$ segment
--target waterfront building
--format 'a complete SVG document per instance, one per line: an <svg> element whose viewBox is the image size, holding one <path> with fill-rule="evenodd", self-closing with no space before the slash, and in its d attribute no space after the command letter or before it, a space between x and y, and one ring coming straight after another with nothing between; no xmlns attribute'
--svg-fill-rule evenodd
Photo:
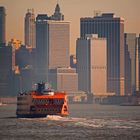
<svg viewBox="0 0 140 140"><path fill-rule="evenodd" d="M107 39L107 88L108 92L115 92L117 96L118 95L124 95L125 91L124 90L124 66L124 19L120 17L116 17L113 13L104 13L100 15L96 15L95 17L89 17L81 18L80 21L80 33L81 37L85 37L86 34L98 34L99 37L102 37Z"/></svg>
<svg viewBox="0 0 140 140"><path fill-rule="evenodd" d="M128 80L128 75L124 77L126 78L125 82L126 80L126 90L130 89L128 90L130 90L129 93L130 94L132 95L135 91L136 89L136 52L137 42L136 33L125 33L125 47L126 51L128 51L130 59L129 58L125 58L125 63L132 63L130 64L131 66L131 67L130 71L128 66L125 66L125 73L129 73L127 72L131 71L131 76ZM128 82L131 81L131 85L129 89L129 87L128 84L129 86ZM129 91L126 91L126 95L127 93ZM131 62L128 62L129 61Z"/></svg>
<svg viewBox="0 0 140 140"><path fill-rule="evenodd" d="M70 55L70 67L72 68L76 68L77 63L76 56L77 55Z"/></svg>
<svg viewBox="0 0 140 140"><path fill-rule="evenodd" d="M78 90L78 74L76 73L76 69L72 68L56 68L54 69L50 69L49 72L49 83L51 84L52 88L58 91L66 91L68 93L77 92Z"/></svg>
<svg viewBox="0 0 140 140"><path fill-rule="evenodd" d="M139 83L140 85L139 77L140 73L139 68L139 48L140 50L139 45L139 36L137 39L136 52L136 86L135 90L136 92L140 92Z"/></svg>
<svg viewBox="0 0 140 140"><path fill-rule="evenodd" d="M87 35L78 39L77 40L76 54L77 58L77 63L78 81L78 89L84 91L88 93L92 93L95 96L101 95L102 96L107 95L107 43L105 38L99 38L98 35L97 35L89 34L91 35Z"/></svg>
<svg viewBox="0 0 140 140"><path fill-rule="evenodd" d="M0 7L0 46L1 46L5 45L6 41L6 15L5 8L4 7Z"/></svg>
<svg viewBox="0 0 140 140"><path fill-rule="evenodd" d="M9 40L8 46L11 46L12 48L12 68L13 72L16 68L15 69L16 65L16 59L15 61L16 58L15 53L16 55L16 50L18 50L21 46L21 41L14 38L13 39L12 38L10 42Z"/></svg>
<svg viewBox="0 0 140 140"><path fill-rule="evenodd" d="M64 20L64 15L61 13L59 4L57 2L56 8L55 6L55 11L53 15L51 17L52 20L58 20L56 21Z"/></svg>
<svg viewBox="0 0 140 140"><path fill-rule="evenodd" d="M35 26L35 17L34 10L32 9L28 9L25 17L24 30L25 34L24 32L25 40L25 44L27 48L35 48L36 46L36 38L34 37L36 37L35 33L36 35Z"/></svg>
<svg viewBox="0 0 140 140"><path fill-rule="evenodd" d="M11 96L13 95L12 91L13 93L12 86L12 80L13 76L12 69L12 47L8 46L3 46L5 47L0 47L0 96Z"/></svg>
<svg viewBox="0 0 140 140"><path fill-rule="evenodd" d="M140 35L139 33L138 42L138 49L139 61L139 82L140 80ZM140 81L139 83L139 91L140 89Z"/></svg>
<svg viewBox="0 0 140 140"><path fill-rule="evenodd" d="M125 95L132 95L132 85L131 82L132 84L131 77L131 61L130 54L128 48L128 47L125 43Z"/></svg>
<svg viewBox="0 0 140 140"><path fill-rule="evenodd" d="M33 54L31 50L30 52L30 50L25 47L27 46L22 45L17 51L16 49L15 56L15 60L16 58L15 64L17 67L18 65L20 69L27 67L25 66L34 65L32 64L33 58Z"/></svg>
<svg viewBox="0 0 140 140"><path fill-rule="evenodd" d="M17 51L16 49L16 63L14 79L14 83L18 85L18 86L13 87L15 88L15 92L20 91L26 91L31 90L33 86L35 83L36 78L35 75L35 49L29 49L22 45Z"/></svg>
<svg viewBox="0 0 140 140"><path fill-rule="evenodd" d="M51 20L49 19L51 18L46 15L38 15L36 19L36 34L37 42L36 46L37 52L37 74L39 74L38 77L39 77L38 80L42 80L47 81L48 76L47 76L49 68L50 69L51 69L59 67L69 67L70 65L69 51L70 37L70 23L65 21L61 21Z"/></svg>

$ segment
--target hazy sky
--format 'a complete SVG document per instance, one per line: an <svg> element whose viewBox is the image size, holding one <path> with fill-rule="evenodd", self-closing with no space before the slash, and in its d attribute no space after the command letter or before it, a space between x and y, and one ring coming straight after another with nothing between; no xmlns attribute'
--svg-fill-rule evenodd
<svg viewBox="0 0 140 140"><path fill-rule="evenodd" d="M80 17L94 16L94 10L98 10L102 12L112 12L119 16L123 17L125 20L125 32L129 32L140 33L140 14L139 10L140 6L140 0L59 0L61 11L64 15L66 20L71 22L71 53L75 52L75 42L77 37L79 37L80 19ZM49 16L53 14L55 6L56 6L57 0L0 0L0 6L4 6L6 9L6 15L7 13L6 20L6 26L7 24L6 31L7 35L6 36L7 42L12 38L16 38L23 41L24 43L24 19L26 12L28 8L34 8L35 12L36 15L40 13L48 14Z"/></svg>

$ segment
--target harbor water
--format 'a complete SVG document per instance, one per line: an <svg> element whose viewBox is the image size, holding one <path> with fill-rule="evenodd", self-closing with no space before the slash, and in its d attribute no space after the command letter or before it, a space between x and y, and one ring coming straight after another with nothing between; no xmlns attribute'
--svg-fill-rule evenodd
<svg viewBox="0 0 140 140"><path fill-rule="evenodd" d="M16 105L0 105L0 140L140 140L140 106L127 106L107 105L103 105L83 104L69 104L69 111L70 115L68 117L52 116L48 116L45 118L16 118Z"/></svg>

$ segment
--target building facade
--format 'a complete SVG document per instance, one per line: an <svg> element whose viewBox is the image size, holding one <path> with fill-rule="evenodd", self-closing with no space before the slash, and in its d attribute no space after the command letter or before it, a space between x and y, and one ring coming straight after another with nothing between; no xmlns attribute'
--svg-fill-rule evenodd
<svg viewBox="0 0 140 140"><path fill-rule="evenodd" d="M132 88L131 73L132 73L131 70L131 61L130 54L128 49L128 45L125 44L125 95L132 95Z"/></svg>
<svg viewBox="0 0 140 140"><path fill-rule="evenodd" d="M50 69L49 72L49 82L52 86L52 88L58 91L66 91L67 93L72 92L78 91L78 74L76 73L76 69L68 68L56 68L54 69Z"/></svg>
<svg viewBox="0 0 140 140"><path fill-rule="evenodd" d="M6 15L5 8L4 7L0 7L0 45L5 45L6 41Z"/></svg>
<svg viewBox="0 0 140 140"><path fill-rule="evenodd" d="M52 20L58 20L56 21L64 20L64 15L61 13L59 4L57 2L56 8L55 6L55 11L53 15L51 17Z"/></svg>
<svg viewBox="0 0 140 140"><path fill-rule="evenodd" d="M10 42L9 40L8 46L11 46L12 48L12 70L14 71L16 68L16 50L18 50L21 46L21 41L14 38L12 38Z"/></svg>
<svg viewBox="0 0 140 140"><path fill-rule="evenodd" d="M72 68L76 68L77 63L76 56L77 55L70 55L70 67Z"/></svg>
<svg viewBox="0 0 140 140"><path fill-rule="evenodd" d="M108 92L115 92L117 96L118 95L124 95L124 53L124 19L119 17L117 17L112 13L103 13L102 15L98 15L92 18L81 18L80 21L80 31L81 37L83 37L87 34L98 34L99 36L100 37L107 38L107 88Z"/></svg>
<svg viewBox="0 0 140 140"><path fill-rule="evenodd" d="M35 19L34 10L32 9L28 9L28 10L25 17L25 23L24 27L25 25L24 30L25 34L24 32L25 38L25 44L27 48L35 48L36 46L36 32L35 28L36 30L35 25Z"/></svg>
<svg viewBox="0 0 140 140"><path fill-rule="evenodd" d="M137 39L136 52L136 86L135 90L136 92L140 92L139 83L140 85L139 77L140 73L139 68L139 36Z"/></svg>
<svg viewBox="0 0 140 140"><path fill-rule="evenodd" d="M36 34L37 42L36 46L37 52L37 73L39 73L40 77L39 79L41 80L41 79L46 81L48 77L47 74L48 74L48 70L51 69L59 67L69 67L70 65L69 51L70 37L70 24L69 22L61 21L50 20L50 18L46 15L38 15L37 19L36 20Z"/></svg>
<svg viewBox="0 0 140 140"><path fill-rule="evenodd" d="M139 33L138 42L138 48L139 60L139 82L140 80L140 35ZM139 83L139 91L140 89L140 81Z"/></svg>
<svg viewBox="0 0 140 140"><path fill-rule="evenodd" d="M11 96L13 95L12 84L12 77L13 79L12 72L12 47L8 46L4 46L6 47L0 47L0 96Z"/></svg>
<svg viewBox="0 0 140 140"><path fill-rule="evenodd" d="M89 34L91 35L86 35L86 37L79 38L77 41L76 53L77 59L77 68L78 76L79 90L82 90L88 93L91 93L96 96L99 95L106 95L107 91L107 43L105 38L98 38L98 35L97 35Z"/></svg>
<svg viewBox="0 0 140 140"><path fill-rule="evenodd" d="M130 60L126 58L125 61L127 64L129 60L131 64L131 70L130 68L131 72L131 78L130 76L131 82L131 88L130 92L131 90L130 94L132 95L136 89L136 50L137 42L136 33L125 33L125 47L126 51L128 51L130 59ZM127 67L125 67L125 73L127 73L129 68ZM126 85L128 81L128 78L127 80L128 76L126 76Z"/></svg>

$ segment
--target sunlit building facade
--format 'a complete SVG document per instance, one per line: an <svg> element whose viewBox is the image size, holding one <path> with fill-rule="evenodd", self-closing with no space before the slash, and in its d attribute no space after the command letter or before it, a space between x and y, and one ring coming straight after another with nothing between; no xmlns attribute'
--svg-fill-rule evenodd
<svg viewBox="0 0 140 140"><path fill-rule="evenodd" d="M130 57L131 69L130 68L131 72L131 78L130 76L131 82L131 89L129 94L130 94L132 95L136 89L136 50L137 42L136 33L125 33L125 46L126 52L128 49L129 57ZM126 66L125 68L125 72L126 74L129 70L129 67ZM128 76L126 76L126 85L129 80L128 79L127 80ZM128 63L129 59L128 60L126 57L125 62ZM127 86L126 91L128 88Z"/></svg>
<svg viewBox="0 0 140 140"><path fill-rule="evenodd" d="M58 20L56 21L64 20L64 15L61 13L59 4L57 2L56 8L55 6L55 11L53 15L51 17L52 20Z"/></svg>
<svg viewBox="0 0 140 140"><path fill-rule="evenodd" d="M0 7L0 44L1 46L5 45L6 41L6 15L5 8L4 7Z"/></svg>
<svg viewBox="0 0 140 140"><path fill-rule="evenodd" d="M56 68L54 69L50 69L49 72L49 83L51 84L52 88L58 91L60 91L73 92L78 91L78 74L76 73L76 69L70 68Z"/></svg>
<svg viewBox="0 0 140 140"><path fill-rule="evenodd" d="M32 9L28 9L28 10L25 17L25 23L24 27L25 25L24 29L25 33L24 32L25 38L25 44L27 48L35 48L36 46L36 38L34 37L36 37L35 33L36 35L35 24L35 17L34 10Z"/></svg>
<svg viewBox="0 0 140 140"><path fill-rule="evenodd" d="M140 48L139 44L140 46L139 42L140 44L139 40L140 42L140 37L138 37L137 40L136 53L136 91L139 91L140 93L140 81L139 76L140 78L140 66L139 66L140 64L139 60L140 62L140 55L139 57L140 53Z"/></svg>
<svg viewBox="0 0 140 140"><path fill-rule="evenodd" d="M9 96L7 95L11 96L10 95L12 96L13 93L11 92L13 92L11 88L12 88L12 47L8 46L4 46L6 47L0 47L0 96Z"/></svg>
<svg viewBox="0 0 140 140"><path fill-rule="evenodd" d="M37 19L36 20L36 29L37 47L36 45L37 53L37 73L39 73L41 74L39 80L43 79L46 81L48 78L47 73L48 75L48 70L51 69L59 67L69 67L70 65L69 51L70 39L70 24L69 22L61 21L50 20L50 18L46 15L38 15Z"/></svg>
<svg viewBox="0 0 140 140"><path fill-rule="evenodd" d="M103 13L102 15L98 15L94 17L90 17L82 18L80 20L80 33L81 37L83 37L87 34L98 34L99 36L100 37L107 38L107 88L108 92L115 92L117 96L118 95L124 95L125 91L124 90L124 80L125 82L124 75L124 19L119 17L117 17L112 13Z"/></svg>
<svg viewBox="0 0 140 140"><path fill-rule="evenodd" d="M77 59L77 66L79 89L88 93L91 93L96 96L99 95L106 95L107 91L107 43L105 38L98 38L98 35L97 35L89 34L91 35L86 35L86 37L79 38L77 41L76 53Z"/></svg>

